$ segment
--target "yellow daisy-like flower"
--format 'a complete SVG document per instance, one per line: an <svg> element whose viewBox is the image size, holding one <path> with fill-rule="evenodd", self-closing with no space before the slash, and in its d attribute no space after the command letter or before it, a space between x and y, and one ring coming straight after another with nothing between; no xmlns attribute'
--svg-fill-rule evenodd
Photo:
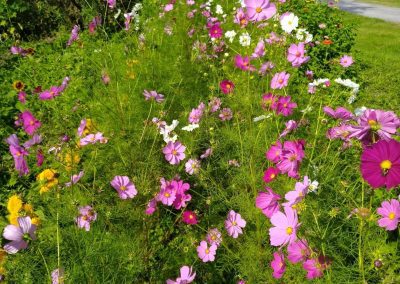
<svg viewBox="0 0 400 284"><path fill-rule="evenodd" d="M23 210L28 214L32 214L34 212L33 208L34 207L30 204L27 203L23 205Z"/></svg>
<svg viewBox="0 0 400 284"><path fill-rule="evenodd" d="M17 80L13 82L13 88L18 91L22 91L23 90L25 86L23 82L19 80Z"/></svg>
<svg viewBox="0 0 400 284"><path fill-rule="evenodd" d="M18 195L14 195L10 197L7 204L7 208L10 213L15 214L19 212L21 210L22 206L22 201Z"/></svg>
<svg viewBox="0 0 400 284"><path fill-rule="evenodd" d="M10 225L11 224L17 226L19 226L18 219L18 217L20 217L18 213L11 213L8 217Z"/></svg>
<svg viewBox="0 0 400 284"><path fill-rule="evenodd" d="M35 217L31 218L31 223L34 225L39 226L40 224L40 218L38 217Z"/></svg>
<svg viewBox="0 0 400 284"><path fill-rule="evenodd" d="M51 169L46 169L39 174L38 173L37 180L42 181L50 181L54 179L57 173L55 170Z"/></svg>

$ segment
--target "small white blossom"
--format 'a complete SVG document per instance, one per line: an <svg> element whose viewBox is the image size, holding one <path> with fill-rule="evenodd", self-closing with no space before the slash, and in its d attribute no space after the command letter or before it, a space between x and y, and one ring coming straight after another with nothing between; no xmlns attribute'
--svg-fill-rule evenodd
<svg viewBox="0 0 400 284"><path fill-rule="evenodd" d="M363 107L357 108L355 109L354 112L357 117L361 116L367 109L365 106L361 106Z"/></svg>
<svg viewBox="0 0 400 284"><path fill-rule="evenodd" d="M263 115L253 118L253 122L257 122L263 120L264 120L271 117L273 115L269 114L267 115Z"/></svg>
<svg viewBox="0 0 400 284"><path fill-rule="evenodd" d="M308 187L308 192L314 192L318 189L319 183L318 181L313 181Z"/></svg>
<svg viewBox="0 0 400 284"><path fill-rule="evenodd" d="M237 33L233 30L225 32L225 37L229 39L229 43L230 42L232 43L234 39L234 37L235 37Z"/></svg>
<svg viewBox="0 0 400 284"><path fill-rule="evenodd" d="M283 30L287 33L290 33L298 27L299 22L299 18L292 13L290 13L282 16L282 17L280 20L281 26Z"/></svg>
<svg viewBox="0 0 400 284"><path fill-rule="evenodd" d="M224 13L223 9L221 5L216 5L216 14L222 15Z"/></svg>
<svg viewBox="0 0 400 284"><path fill-rule="evenodd" d="M194 129L199 128L199 124L190 124L182 128L182 130L190 132L192 132Z"/></svg>
<svg viewBox="0 0 400 284"><path fill-rule="evenodd" d="M241 45L245 47L246 46L250 46L251 42L251 38L249 34L247 33L242 34L239 38L239 41Z"/></svg>

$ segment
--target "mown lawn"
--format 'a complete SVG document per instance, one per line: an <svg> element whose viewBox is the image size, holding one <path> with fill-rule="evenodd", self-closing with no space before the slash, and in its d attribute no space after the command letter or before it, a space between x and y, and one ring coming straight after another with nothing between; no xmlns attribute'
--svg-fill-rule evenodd
<svg viewBox="0 0 400 284"><path fill-rule="evenodd" d="M382 108L393 109L395 110L400 108L400 102L399 98L400 92L400 78L398 71L400 68L400 59L399 55L400 49L400 24L391 23L376 19L368 18L347 13L344 13L344 17L347 22L352 22L356 24L358 29L356 43L354 48L356 57L362 61L362 71L360 74L360 80L363 81L363 91L359 98L358 104L364 104L371 107L379 105ZM392 1L400 3L396 0Z"/></svg>

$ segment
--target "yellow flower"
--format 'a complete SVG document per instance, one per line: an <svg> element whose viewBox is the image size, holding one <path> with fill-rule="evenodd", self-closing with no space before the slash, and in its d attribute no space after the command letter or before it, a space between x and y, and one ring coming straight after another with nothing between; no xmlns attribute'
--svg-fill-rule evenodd
<svg viewBox="0 0 400 284"><path fill-rule="evenodd" d="M51 189L45 185L41 187L39 193L40 191L40 194L47 192Z"/></svg>
<svg viewBox="0 0 400 284"><path fill-rule="evenodd" d="M17 226L19 226L18 220L19 214L17 213L11 213L8 217L10 224Z"/></svg>
<svg viewBox="0 0 400 284"><path fill-rule="evenodd" d="M22 207L22 201L18 195L14 195L10 197L7 204L7 208L10 213L18 213L19 211Z"/></svg>
<svg viewBox="0 0 400 284"><path fill-rule="evenodd" d="M33 209L32 205L31 205L27 203L23 205L23 209L27 214L31 214L33 213Z"/></svg>
<svg viewBox="0 0 400 284"><path fill-rule="evenodd" d="M31 217L31 222L32 224L37 226L40 225L40 221L39 217L33 217L32 219Z"/></svg>
<svg viewBox="0 0 400 284"><path fill-rule="evenodd" d="M40 173L37 177L37 180L42 181L50 181L54 179L57 172L55 170L51 169L46 169Z"/></svg>
<svg viewBox="0 0 400 284"><path fill-rule="evenodd" d="M66 165L66 170L71 172L73 165L77 165L80 161L80 157L78 153L76 152L75 152L71 154L71 152L69 152L65 154L65 156L64 160Z"/></svg>
<svg viewBox="0 0 400 284"><path fill-rule="evenodd" d="M23 82L19 80L15 81L13 83L13 88L18 91L22 91L23 90L25 86Z"/></svg>
<svg viewBox="0 0 400 284"><path fill-rule="evenodd" d="M127 76L129 79L133 79L132 80L136 78L136 74L134 72L128 71L127 72Z"/></svg>

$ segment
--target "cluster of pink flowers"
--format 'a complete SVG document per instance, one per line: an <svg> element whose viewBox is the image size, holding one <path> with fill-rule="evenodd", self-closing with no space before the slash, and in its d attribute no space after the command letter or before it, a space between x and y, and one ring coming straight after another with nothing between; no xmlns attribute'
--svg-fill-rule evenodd
<svg viewBox="0 0 400 284"><path fill-rule="evenodd" d="M70 78L69 77L65 77L61 85L59 86L53 86L49 88L51 89L43 91L39 95L39 99L42 100L51 100L58 96L60 96L64 91L66 88L70 80Z"/></svg>
<svg viewBox="0 0 400 284"><path fill-rule="evenodd" d="M86 206L80 207L79 208L79 215L75 220L76 223L79 228L83 228L87 231L91 230L90 229L91 223L95 221L97 218L97 214L93 209L91 206L87 205Z"/></svg>
<svg viewBox="0 0 400 284"><path fill-rule="evenodd" d="M192 109L189 115L188 121L192 124L199 124L202 117L204 113L205 107L205 105L202 101L197 108Z"/></svg>

